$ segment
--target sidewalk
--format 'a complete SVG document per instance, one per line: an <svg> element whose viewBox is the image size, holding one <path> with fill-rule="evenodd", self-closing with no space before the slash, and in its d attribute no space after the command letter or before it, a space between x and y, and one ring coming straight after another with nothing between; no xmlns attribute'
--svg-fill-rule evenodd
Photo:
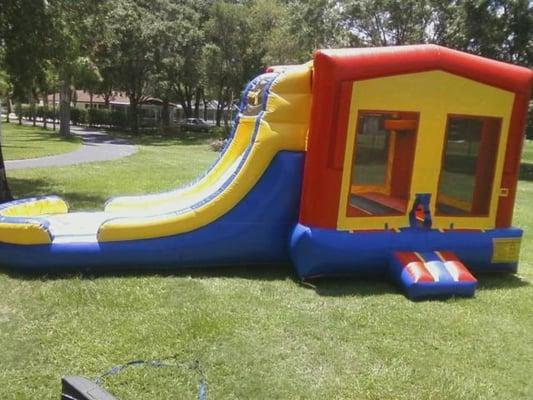
<svg viewBox="0 0 533 400"><path fill-rule="evenodd" d="M71 132L75 135L81 137L82 145L78 150L68 153L32 159L5 161L5 166L7 170L12 170L32 168L54 167L113 160L129 156L137 152L137 147L122 139L113 138L106 133L95 129L71 126ZM32 121L23 121L23 124L32 125ZM37 126L42 126L42 122L37 122Z"/></svg>

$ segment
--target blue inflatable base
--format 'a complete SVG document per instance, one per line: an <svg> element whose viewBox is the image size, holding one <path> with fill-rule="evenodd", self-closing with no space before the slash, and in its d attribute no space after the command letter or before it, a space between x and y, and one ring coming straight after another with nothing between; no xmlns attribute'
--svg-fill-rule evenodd
<svg viewBox="0 0 533 400"><path fill-rule="evenodd" d="M277 154L266 171L251 191L229 212L211 224L190 232L173 236L154 239L99 243L95 241L83 243L65 242L34 246L6 244L0 244L0 266L13 271L54 272L77 271L102 271L170 269L189 267L202 267L228 265L245 265L289 263L288 243L291 232L297 222L299 206L301 178L303 171L304 153L283 151Z"/></svg>
<svg viewBox="0 0 533 400"><path fill-rule="evenodd" d="M290 247L291 258L299 277L303 279L327 276L344 276L348 275L363 276L383 276L387 275L392 254L397 251L420 252L448 251L454 253L473 272L497 271L516 272L518 263L492 263L493 239L502 238L521 238L522 230L514 228L479 231L467 231L457 230L443 231L421 228L407 228L396 231L391 230L377 231L355 231L354 233L329 229L316 228L298 224L292 232Z"/></svg>

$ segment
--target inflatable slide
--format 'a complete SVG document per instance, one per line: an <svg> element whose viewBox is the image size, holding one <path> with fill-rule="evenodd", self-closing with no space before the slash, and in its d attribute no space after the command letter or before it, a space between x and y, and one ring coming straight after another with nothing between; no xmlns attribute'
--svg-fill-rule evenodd
<svg viewBox="0 0 533 400"><path fill-rule="evenodd" d="M524 126L533 74L530 70L431 45L382 48L327 50L316 51L313 62L298 66L272 67L246 85L229 140L216 163L201 178L186 187L160 194L112 198L100 212L69 212L67 202L55 196L17 200L0 206L0 264L6 268L23 271L107 270L293 263L300 278L346 275L387 275L401 285L410 298L473 294L477 281L472 271L516 271L522 231L511 226Z"/></svg>

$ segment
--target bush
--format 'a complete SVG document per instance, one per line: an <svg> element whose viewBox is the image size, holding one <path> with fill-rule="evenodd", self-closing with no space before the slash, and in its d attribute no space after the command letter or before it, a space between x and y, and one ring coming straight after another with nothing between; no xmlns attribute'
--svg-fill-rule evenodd
<svg viewBox="0 0 533 400"><path fill-rule="evenodd" d="M106 126L110 125L109 118L109 111L95 108L91 108L89 109L88 110L88 124L92 126Z"/></svg>
<svg viewBox="0 0 533 400"><path fill-rule="evenodd" d="M59 115L59 111L56 107L55 114L53 107L49 105L47 109L42 106L35 107L35 116L39 119L45 119L43 118L52 119L55 117L56 121ZM33 113L30 105L24 105L16 104L13 111L19 118L19 116L25 119L33 119Z"/></svg>
<svg viewBox="0 0 533 400"><path fill-rule="evenodd" d="M71 121L73 125L87 124L89 119L88 115L88 111L83 109L71 108Z"/></svg>
<svg viewBox="0 0 533 400"><path fill-rule="evenodd" d="M532 140L533 140L533 100L531 103L530 101L529 107L528 120L526 128L526 135L527 139Z"/></svg>
<svg viewBox="0 0 533 400"><path fill-rule="evenodd" d="M19 117L26 119L30 119L32 118L32 114L31 107L28 105L24 105L18 104L16 105L15 106L15 114Z"/></svg>
<svg viewBox="0 0 533 400"><path fill-rule="evenodd" d="M519 180L533 181L533 164L525 163L521 163L520 168Z"/></svg>
<svg viewBox="0 0 533 400"><path fill-rule="evenodd" d="M74 125L86 125L108 127L123 130L129 128L128 110L113 110L92 108L90 109L79 109L71 106L71 123ZM15 115L25 119L33 119L33 112L31 106L26 104L16 104L14 108ZM50 119L54 119L54 110L51 105L46 110L43 106L35 107L35 114L38 119L46 118ZM55 114L55 119L59 120L59 107L56 107Z"/></svg>
<svg viewBox="0 0 533 400"><path fill-rule="evenodd" d="M231 131L231 126L226 127L222 126L218 127L219 126L216 126L212 128L211 133L213 137L221 139L225 139L228 138Z"/></svg>
<svg viewBox="0 0 533 400"><path fill-rule="evenodd" d="M227 139L215 139L209 144L211 149L214 151L219 152L223 149L226 143Z"/></svg>
<svg viewBox="0 0 533 400"><path fill-rule="evenodd" d="M111 110L113 111L108 111L109 113L109 122L110 126L115 127L113 128L125 129L129 127L129 122L128 113L123 111L115 110Z"/></svg>

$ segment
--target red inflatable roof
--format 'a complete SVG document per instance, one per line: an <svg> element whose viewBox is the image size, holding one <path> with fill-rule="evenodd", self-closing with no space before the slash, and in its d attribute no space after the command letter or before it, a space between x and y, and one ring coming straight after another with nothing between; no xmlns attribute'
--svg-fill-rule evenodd
<svg viewBox="0 0 533 400"><path fill-rule="evenodd" d="M442 70L490 85L514 92L527 92L533 82L533 73L530 69L458 51L435 45L411 45L404 46L369 48L317 50L314 55L315 65L321 64L325 67L334 67L337 80L358 80L405 73L411 73L432 70Z"/></svg>

